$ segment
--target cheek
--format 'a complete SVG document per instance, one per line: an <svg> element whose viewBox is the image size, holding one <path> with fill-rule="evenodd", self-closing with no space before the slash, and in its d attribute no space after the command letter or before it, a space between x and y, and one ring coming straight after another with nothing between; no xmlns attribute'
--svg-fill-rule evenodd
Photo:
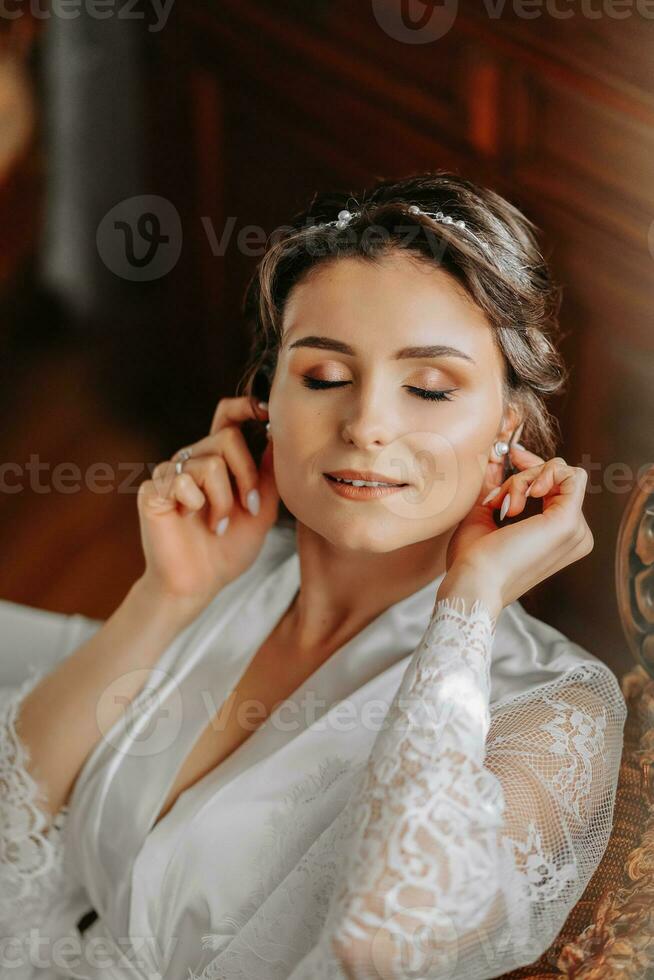
<svg viewBox="0 0 654 980"><path fill-rule="evenodd" d="M489 412L484 417L468 418L455 427L447 431L445 438L452 456L456 461L457 470L463 483L469 482L471 478L474 480L479 470L479 464L480 456L487 459L500 421L499 414L497 419Z"/></svg>
<svg viewBox="0 0 654 980"><path fill-rule="evenodd" d="M452 459L458 486L465 494L468 487L472 493L476 484L480 484L483 478L491 449L502 419L502 408L501 393L492 389L480 389L458 405L439 429L439 438L446 447Z"/></svg>
<svg viewBox="0 0 654 980"><path fill-rule="evenodd" d="M501 418L500 410L496 413L486 399L479 405L472 399L466 399L465 403L446 405L443 410L435 408L432 416L424 421L422 427L406 434L403 441L410 455L416 460L421 470L431 471L442 484L453 488L453 492L474 479L479 469L479 455L487 456Z"/></svg>
<svg viewBox="0 0 654 980"><path fill-rule="evenodd" d="M273 458L276 483L282 499L287 507L296 513L298 506L310 507L315 494L306 492L320 476L320 464L328 455L323 448L327 442L320 419L313 418L310 425L301 413L287 412L278 416L281 420L279 424L272 423L274 453Z"/></svg>
<svg viewBox="0 0 654 980"><path fill-rule="evenodd" d="M443 530L462 519L470 510L478 496L489 459L489 452L496 429L487 421L466 419L450 426L443 426L444 431L413 433L404 440L404 458L407 462L413 486L402 494L388 500L388 507L400 518L433 524L433 534ZM389 449L388 466L392 466L392 457L399 454ZM392 469L387 472L398 472Z"/></svg>
<svg viewBox="0 0 654 980"><path fill-rule="evenodd" d="M443 413L442 417L435 418L435 428L450 440L453 446L458 447L463 453L490 442L501 420L502 408L501 402L493 391L482 389L469 391L454 403L446 406L447 414Z"/></svg>
<svg viewBox="0 0 654 980"><path fill-rule="evenodd" d="M271 426L275 440L275 445L287 458L287 465L301 467L306 465L306 460L321 449L327 440L327 432L329 428L324 416L315 413L309 420L302 412L286 412L280 416L280 423Z"/></svg>

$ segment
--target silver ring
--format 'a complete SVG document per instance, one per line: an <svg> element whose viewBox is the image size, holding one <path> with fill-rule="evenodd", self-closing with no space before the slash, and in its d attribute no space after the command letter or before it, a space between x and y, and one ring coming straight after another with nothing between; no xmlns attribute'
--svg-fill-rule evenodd
<svg viewBox="0 0 654 980"><path fill-rule="evenodd" d="M183 472L183 465L185 461L191 457L192 453L191 449L185 448L181 450L176 454L180 457L175 462L175 472L177 476Z"/></svg>

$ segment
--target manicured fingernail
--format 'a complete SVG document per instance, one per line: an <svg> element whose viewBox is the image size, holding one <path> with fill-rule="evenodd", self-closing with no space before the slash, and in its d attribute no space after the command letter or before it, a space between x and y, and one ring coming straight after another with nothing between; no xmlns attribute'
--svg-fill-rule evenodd
<svg viewBox="0 0 654 980"><path fill-rule="evenodd" d="M500 510L500 520L504 519L510 506L510 494L507 494L502 503Z"/></svg>
<svg viewBox="0 0 654 980"><path fill-rule="evenodd" d="M518 442L512 444L517 448L525 450L526 448L522 443Z"/></svg>
<svg viewBox="0 0 654 980"><path fill-rule="evenodd" d="M268 410L268 402L263 401L259 401L261 402L258 402L258 407L266 411Z"/></svg>
<svg viewBox="0 0 654 980"><path fill-rule="evenodd" d="M496 487L488 493L482 502L482 504L485 504L495 497L500 491L501 487Z"/></svg>
<svg viewBox="0 0 654 980"><path fill-rule="evenodd" d="M229 517L225 516L220 520L216 526L215 532L218 536L222 536L225 532L228 526L229 522Z"/></svg>
<svg viewBox="0 0 654 980"><path fill-rule="evenodd" d="M525 497L527 497L529 496L532 484L529 484L525 492Z"/></svg>
<svg viewBox="0 0 654 980"><path fill-rule="evenodd" d="M248 492L246 499L246 505L251 514L255 516L258 514L260 506L260 499L258 489L253 489Z"/></svg>

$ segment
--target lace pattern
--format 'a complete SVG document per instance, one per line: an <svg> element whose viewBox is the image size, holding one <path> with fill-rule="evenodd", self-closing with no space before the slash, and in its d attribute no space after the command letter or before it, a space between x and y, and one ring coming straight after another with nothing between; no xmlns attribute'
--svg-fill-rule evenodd
<svg viewBox="0 0 654 980"><path fill-rule="evenodd" d="M491 718L489 707L491 653L496 623L479 599L467 613L463 599L438 600L428 628L409 665L364 770L361 784L348 803L348 844L321 939L290 975L293 980L333 980L367 978L489 978L537 959L552 942L604 853L611 827L626 707L613 672L597 662L581 663L532 694L528 691L498 706Z"/></svg>
<svg viewBox="0 0 654 980"><path fill-rule="evenodd" d="M25 930L31 923L38 924L52 903L54 896L60 901L66 881L63 868L63 831L68 814L68 806L63 807L51 818L45 807L45 796L42 788L28 771L29 751L17 734L16 721L21 702L42 677L45 670L34 670L19 687L0 691L0 925L5 929Z"/></svg>

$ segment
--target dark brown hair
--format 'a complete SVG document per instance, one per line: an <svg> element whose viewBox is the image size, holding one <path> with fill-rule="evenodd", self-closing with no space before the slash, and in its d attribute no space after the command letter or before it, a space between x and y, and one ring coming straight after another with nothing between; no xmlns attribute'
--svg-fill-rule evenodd
<svg viewBox="0 0 654 980"><path fill-rule="evenodd" d="M413 259L440 267L450 273L488 318L505 365L504 403L514 402L525 421L520 442L546 459L554 455L558 434L558 422L546 409L545 398L562 391L568 376L556 343L560 332L558 319L562 288L554 283L536 240L537 227L521 211L497 193L443 169L396 180L382 180L360 192L333 191L319 193L275 235L248 283L242 307L252 338L250 356L237 390L257 401L268 399L280 347L284 306L292 288L326 263L348 256L372 262L396 250L407 251ZM466 229L408 210L413 203L425 211L440 212L465 222ZM344 228L323 224L335 220L341 210L359 211ZM483 249L469 231L487 244Z"/></svg>

